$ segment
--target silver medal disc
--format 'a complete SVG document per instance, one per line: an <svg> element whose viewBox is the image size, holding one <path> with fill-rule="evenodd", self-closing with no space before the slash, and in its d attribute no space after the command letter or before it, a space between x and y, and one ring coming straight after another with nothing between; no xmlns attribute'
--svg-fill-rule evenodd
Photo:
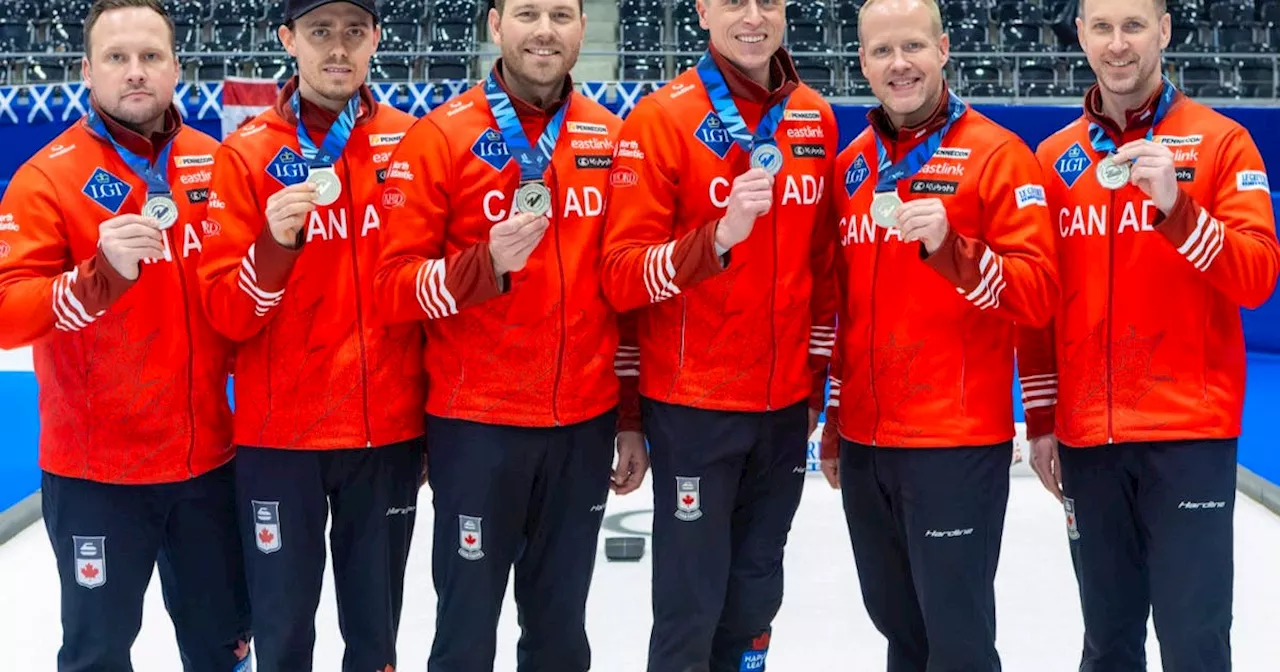
<svg viewBox="0 0 1280 672"><path fill-rule="evenodd" d="M160 230L166 230L171 227L177 222L179 214L177 205L173 199L167 195L157 195L149 196L142 209L142 215L158 221Z"/></svg>
<svg viewBox="0 0 1280 672"><path fill-rule="evenodd" d="M332 168L310 168L307 181L316 186L316 204L327 207L337 201L342 191L341 181L336 173Z"/></svg>
<svg viewBox="0 0 1280 672"><path fill-rule="evenodd" d="M529 213L540 216L545 216L551 211L552 201L550 190L541 182L534 182L522 183L516 195L516 202L519 212Z"/></svg>
<svg viewBox="0 0 1280 672"><path fill-rule="evenodd" d="M885 228L893 228L898 224L896 215L898 208L902 205L902 201L896 192L883 192L875 195L871 207L871 215L874 222L879 226Z"/></svg>
<svg viewBox="0 0 1280 672"><path fill-rule="evenodd" d="M1097 180L1100 185L1109 190L1116 190L1121 188L1129 182L1131 170L1129 164L1117 164L1109 156L1099 161L1096 171Z"/></svg>
<svg viewBox="0 0 1280 672"><path fill-rule="evenodd" d="M762 169L771 175L776 175L782 169L783 163L783 153L776 145L770 144L763 144L754 148L751 154L751 167Z"/></svg>

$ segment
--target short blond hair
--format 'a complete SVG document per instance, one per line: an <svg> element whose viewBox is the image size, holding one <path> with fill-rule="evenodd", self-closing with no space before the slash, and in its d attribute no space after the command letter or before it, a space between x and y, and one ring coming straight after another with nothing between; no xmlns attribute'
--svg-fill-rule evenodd
<svg viewBox="0 0 1280 672"><path fill-rule="evenodd" d="M935 37L940 37L943 32L943 27L941 15L940 6L937 0L915 0L925 6L929 13ZM867 0L859 9L858 16L859 26L861 26L862 20L866 11L883 0Z"/></svg>

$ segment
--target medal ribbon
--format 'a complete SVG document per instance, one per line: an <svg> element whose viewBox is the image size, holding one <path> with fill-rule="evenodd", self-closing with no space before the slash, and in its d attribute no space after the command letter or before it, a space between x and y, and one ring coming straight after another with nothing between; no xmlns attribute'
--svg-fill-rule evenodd
<svg viewBox="0 0 1280 672"><path fill-rule="evenodd" d="M90 109L87 118L87 122L94 132L110 141L119 155L134 173L144 180L148 186L148 194L168 194L172 191L168 181L168 171L173 140L171 139L161 150L154 165L149 164L147 159L132 152L116 140L108 130L104 122L94 109Z"/></svg>
<svg viewBox="0 0 1280 672"><path fill-rule="evenodd" d="M491 71L485 83L485 93L488 103L508 150L521 169L521 182L540 181L550 163L570 101L565 100L546 127L535 148L530 143L524 132L513 103L497 80L496 73Z"/></svg>
<svg viewBox="0 0 1280 672"><path fill-rule="evenodd" d="M785 108L789 100L789 95L764 113L754 133L748 132L746 122L742 117L733 99L726 81L708 50L702 57L697 66L697 72L707 92L716 114L732 138L745 152L750 153L760 144L776 144L773 137L783 117Z"/></svg>
<svg viewBox="0 0 1280 672"><path fill-rule="evenodd" d="M297 120L296 132L300 149L310 168L327 167L334 165L343 152L353 130L360 106L360 93L354 94L338 117L330 127L321 145L317 147L307 131L302 117L300 93L296 89L291 98L290 103Z"/></svg>
<svg viewBox="0 0 1280 672"><path fill-rule="evenodd" d="M1176 94L1176 88L1166 76L1157 107L1152 122L1145 135L1145 140L1151 141L1157 126L1168 113ZM1114 154L1118 149L1113 139L1109 136L1104 128L1095 123L1090 123L1089 130L1091 146L1098 152L1104 155Z"/></svg>
<svg viewBox="0 0 1280 672"><path fill-rule="evenodd" d="M874 133L878 157L878 179L875 192L879 193L896 191L898 182L913 176L933 157L951 126L967 112L967 105L953 93L949 93L948 116L946 123L940 129L910 151L896 163L889 165L889 154L878 133Z"/></svg>

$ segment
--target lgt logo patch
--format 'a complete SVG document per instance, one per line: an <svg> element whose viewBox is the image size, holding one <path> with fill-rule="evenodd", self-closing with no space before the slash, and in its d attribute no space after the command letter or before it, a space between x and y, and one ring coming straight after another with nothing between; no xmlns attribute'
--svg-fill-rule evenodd
<svg viewBox="0 0 1280 672"><path fill-rule="evenodd" d="M279 551L282 546L280 534L279 502L268 502L252 500L255 529L255 544L262 553L269 554Z"/></svg>
<svg viewBox="0 0 1280 672"><path fill-rule="evenodd" d="M492 129L487 129L476 139L471 148L472 153L498 171L501 171L511 159L510 151L500 133Z"/></svg>
<svg viewBox="0 0 1280 672"><path fill-rule="evenodd" d="M1075 143L1054 162L1055 171L1069 189L1073 187L1077 180L1088 168L1092 162L1088 155L1079 143Z"/></svg>
<svg viewBox="0 0 1280 672"><path fill-rule="evenodd" d="M73 536L73 552L75 560L75 574L77 583L82 586L91 589L104 585L106 580L105 553L105 536Z"/></svg>
<svg viewBox="0 0 1280 672"><path fill-rule="evenodd" d="M132 189L131 185L109 172L97 167L81 191L92 200L113 214L117 214L124 201Z"/></svg>
<svg viewBox="0 0 1280 672"><path fill-rule="evenodd" d="M282 147L266 167L267 173L284 187L288 187L305 181L309 173L309 169L303 157L293 150L287 147Z"/></svg>
<svg viewBox="0 0 1280 672"><path fill-rule="evenodd" d="M855 192L859 189L869 176L869 168L865 159L865 156L860 154L846 172L845 177L845 185L847 197L852 197Z"/></svg>
<svg viewBox="0 0 1280 672"><path fill-rule="evenodd" d="M695 131L697 138L711 151L722 160L726 158L733 144L733 140L723 123L714 112L709 112Z"/></svg>

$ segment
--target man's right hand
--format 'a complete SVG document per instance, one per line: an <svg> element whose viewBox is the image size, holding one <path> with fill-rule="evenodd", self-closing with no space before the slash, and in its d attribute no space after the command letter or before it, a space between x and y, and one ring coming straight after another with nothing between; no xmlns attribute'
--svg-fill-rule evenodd
<svg viewBox="0 0 1280 672"><path fill-rule="evenodd" d="M734 180L723 217L717 226L715 242L725 249L730 249L747 238L753 229L755 219L769 212L772 206L774 177L762 169L754 168L742 174Z"/></svg>
<svg viewBox="0 0 1280 672"><path fill-rule="evenodd" d="M104 256L118 274L131 281L137 279L140 274L139 263L145 259L159 259L164 257L163 233L159 230L159 222L154 219L134 214L125 214L102 222L99 227L99 246Z"/></svg>
<svg viewBox="0 0 1280 672"><path fill-rule="evenodd" d="M1052 434L1030 438L1030 461L1032 469L1040 479L1045 488L1061 502L1063 498L1061 487L1061 466L1059 458L1059 444L1057 438Z"/></svg>
<svg viewBox="0 0 1280 672"><path fill-rule="evenodd" d="M522 270L531 254L540 242L549 225L549 220L544 216L527 213L517 213L500 223L494 225L490 230L489 250L496 273L499 277L507 273Z"/></svg>
<svg viewBox="0 0 1280 672"><path fill-rule="evenodd" d="M268 198L265 210L267 225L273 237L281 246L292 249L298 247L297 234L305 224L309 214L316 209L316 187L309 182L303 182L282 189Z"/></svg>

